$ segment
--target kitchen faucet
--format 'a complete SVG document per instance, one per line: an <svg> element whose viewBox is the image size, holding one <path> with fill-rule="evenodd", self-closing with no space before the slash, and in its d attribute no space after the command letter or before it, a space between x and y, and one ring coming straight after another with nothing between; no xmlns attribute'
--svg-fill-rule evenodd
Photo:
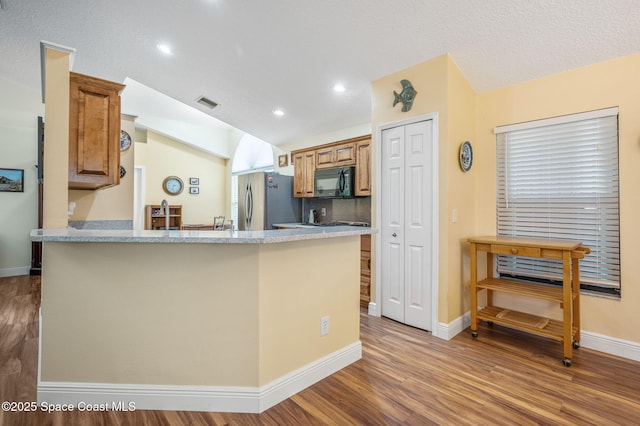
<svg viewBox="0 0 640 426"><path fill-rule="evenodd" d="M165 216L165 229L168 230L170 229L169 225L170 217L170 211L167 199L163 199L161 203L160 212L160 214L164 214Z"/></svg>

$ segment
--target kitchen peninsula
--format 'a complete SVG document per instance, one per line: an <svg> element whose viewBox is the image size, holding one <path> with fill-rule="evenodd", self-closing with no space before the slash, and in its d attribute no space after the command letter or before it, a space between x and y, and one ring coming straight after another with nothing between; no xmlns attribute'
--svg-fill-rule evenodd
<svg viewBox="0 0 640 426"><path fill-rule="evenodd" d="M374 232L371 228L338 226L327 228L256 231L145 231L52 229L31 231L32 241L43 241L42 295L38 400L53 403L102 403L115 401L134 402L136 409L156 409L210 411L261 412L362 357L359 329L360 236ZM328 334L321 335L321 318L330 325Z"/></svg>

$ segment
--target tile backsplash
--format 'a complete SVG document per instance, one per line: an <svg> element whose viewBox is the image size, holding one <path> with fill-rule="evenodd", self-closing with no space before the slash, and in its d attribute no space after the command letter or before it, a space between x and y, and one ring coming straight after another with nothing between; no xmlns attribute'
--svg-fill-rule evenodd
<svg viewBox="0 0 640 426"><path fill-rule="evenodd" d="M348 221L366 222L371 224L371 197L359 197L355 198L347 198L343 199L337 198L333 199L321 198L304 198L302 203L303 211L303 215L302 222L307 224L308 220L309 210L314 209L318 211L318 216L319 222ZM327 213L324 217L320 215L322 208L326 208Z"/></svg>

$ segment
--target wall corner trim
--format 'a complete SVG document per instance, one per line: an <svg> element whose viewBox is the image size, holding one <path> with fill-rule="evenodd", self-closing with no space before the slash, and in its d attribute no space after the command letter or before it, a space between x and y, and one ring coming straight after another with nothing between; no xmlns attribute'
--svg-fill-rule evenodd
<svg viewBox="0 0 640 426"><path fill-rule="evenodd" d="M434 336L448 341L467 328L470 324L470 312L468 312L448 323L439 322L432 332Z"/></svg>
<svg viewBox="0 0 640 426"><path fill-rule="evenodd" d="M46 49L54 50L69 54L69 70L72 71L76 49L74 48L68 47L54 43L42 40L40 43L40 51L41 73L42 102L45 103L46 74Z"/></svg>

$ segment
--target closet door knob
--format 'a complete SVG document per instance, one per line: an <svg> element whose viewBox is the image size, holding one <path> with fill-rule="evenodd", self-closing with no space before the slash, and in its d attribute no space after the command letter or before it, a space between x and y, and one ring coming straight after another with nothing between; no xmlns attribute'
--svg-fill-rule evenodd
<svg viewBox="0 0 640 426"><path fill-rule="evenodd" d="M394 237L397 237L397 234L395 232L391 235Z"/></svg>

